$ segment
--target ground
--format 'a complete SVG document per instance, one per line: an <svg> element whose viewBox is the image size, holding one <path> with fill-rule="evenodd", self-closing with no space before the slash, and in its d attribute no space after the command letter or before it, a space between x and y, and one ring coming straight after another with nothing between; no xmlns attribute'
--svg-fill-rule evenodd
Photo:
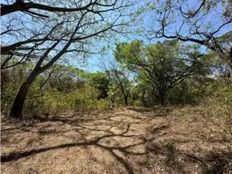
<svg viewBox="0 0 232 174"><path fill-rule="evenodd" d="M40 116L33 120L29 120L21 122L3 119L1 125L1 138L2 148L1 160L2 164L1 169L4 174L54 174L58 173L77 174L135 174L174 173L232 173L232 135L231 122L220 117L209 117L210 113L203 112L203 110L196 107L191 109L182 108L156 108L152 109L140 108L122 108L99 112L81 113L79 112L45 116Z"/></svg>

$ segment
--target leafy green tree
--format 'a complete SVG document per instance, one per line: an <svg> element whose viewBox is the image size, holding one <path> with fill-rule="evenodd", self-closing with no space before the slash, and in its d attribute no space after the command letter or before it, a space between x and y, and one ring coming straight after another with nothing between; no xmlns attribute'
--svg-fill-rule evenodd
<svg viewBox="0 0 232 174"><path fill-rule="evenodd" d="M106 99L108 97L109 85L110 81L106 74L101 72L99 72L91 74L90 81L90 85L97 89L98 91L97 95L97 99Z"/></svg>
<svg viewBox="0 0 232 174"><path fill-rule="evenodd" d="M187 55L181 55L181 47L177 41L168 41L161 43L145 46L142 42L138 41L134 41L130 43L126 43L118 44L115 51L115 59L130 70L136 72L139 76L141 78L152 86L153 93L155 98L159 100L159 104L163 105L167 103L166 102L167 96L170 90L194 73L196 68L198 64L196 55L194 53Z"/></svg>

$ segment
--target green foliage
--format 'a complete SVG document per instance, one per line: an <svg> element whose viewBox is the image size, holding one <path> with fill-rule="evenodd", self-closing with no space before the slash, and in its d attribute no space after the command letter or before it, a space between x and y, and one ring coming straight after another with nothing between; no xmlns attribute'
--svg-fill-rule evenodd
<svg viewBox="0 0 232 174"><path fill-rule="evenodd" d="M14 83L16 82L10 82L6 85L3 86L5 87L1 89L1 111L4 115L8 115L9 110L11 109L11 105L17 93L17 91L19 87L19 86Z"/></svg>
<svg viewBox="0 0 232 174"><path fill-rule="evenodd" d="M109 85L110 81L105 73L99 72L95 73L92 73L90 79L90 85L97 89L98 90L97 93L97 99L104 99L108 97Z"/></svg>
<svg viewBox="0 0 232 174"><path fill-rule="evenodd" d="M169 94L168 99L169 103L172 104L178 105L179 104L183 105L188 104L193 104L195 105L201 103L204 99L206 97L210 96L212 93L211 89L210 91L209 88L210 84L212 84L214 80L209 78L204 78L196 76L194 77L192 77L184 81L171 90Z"/></svg>
<svg viewBox="0 0 232 174"><path fill-rule="evenodd" d="M217 117L225 117L229 119L231 122L232 118L232 79L222 77L217 79L212 83L208 86L208 89L211 93L211 95L205 98L205 102L204 103L208 109L210 113Z"/></svg>
<svg viewBox="0 0 232 174"><path fill-rule="evenodd" d="M109 108L109 103L106 97L99 99L99 91L103 90L108 96L108 92L105 88L105 85L108 85L108 81L105 74L101 73L91 73L85 72L68 67L64 66L57 65L52 75L47 79L49 73L45 73L40 76L33 84L30 89L27 97L25 103L24 112L24 116L31 117L35 114L64 112L72 110L75 111L100 110ZM16 74L14 77L8 74L10 80L5 80L1 95L2 106L1 110L4 115L8 115L15 97L19 88L21 81ZM18 68L12 69L13 73L22 72L22 78L27 72L27 68L22 71L21 67L16 67ZM82 79L79 74L80 74L89 78ZM46 81L45 85L42 84ZM107 83L101 83L105 81Z"/></svg>
<svg viewBox="0 0 232 174"><path fill-rule="evenodd" d="M181 77L182 73L189 68L189 64L179 57L181 57L180 51L191 53L187 60L192 60L191 58L198 54L197 49L194 45L183 50L180 44L175 41L148 45L144 45L141 41L132 41L134 42L118 44L115 51L115 57L118 63L115 67L105 72L100 72L92 73L74 68L70 66L58 65L54 66L53 69L40 75L30 88L25 104L24 111L24 116L31 117L35 114L52 113L57 113L69 111L80 111L99 110L106 109L113 106L125 106L127 104L134 106L143 106L150 107L159 103L159 88L160 86L166 90L166 100L168 105L199 105L204 104L207 114L231 118L232 114L232 80L225 77L225 62L219 61L216 55L210 52L208 55L201 57L198 64L190 71L191 75L177 83L172 83L172 80ZM1 111L4 115L8 114L20 85L27 75L30 69L33 65L32 64L25 66L18 66L6 71L2 71L2 91L1 96L2 106Z"/></svg>
<svg viewBox="0 0 232 174"><path fill-rule="evenodd" d="M132 78L131 80L129 79L130 73L124 68L118 64L116 64L112 69L106 72L108 75L110 80L109 87L109 97L111 101L117 100L121 105L121 101L123 101L126 106L130 103L129 102L131 85L132 81L133 82Z"/></svg>
<svg viewBox="0 0 232 174"><path fill-rule="evenodd" d="M162 43L152 44L146 46L140 41L136 40L130 43L122 43L117 45L115 52L115 56L116 60L129 70L137 73L138 79L142 80L146 83L142 83L152 90L150 93L154 98L152 103L158 103L162 104L162 105L166 103L166 99L170 92L170 90L174 88L184 81L185 79L199 71L200 67L199 68L198 63L195 59L195 52L191 52L191 54L187 54L183 55L182 52L184 52L178 42L174 40L170 41L166 41Z"/></svg>
<svg viewBox="0 0 232 174"><path fill-rule="evenodd" d="M135 68L137 64L139 64L141 60L144 56L142 55L144 55L143 48L144 50L143 43L140 41L136 40L129 43L121 43L116 45L116 49L114 52L115 59L125 67L132 71L136 71L137 69Z"/></svg>

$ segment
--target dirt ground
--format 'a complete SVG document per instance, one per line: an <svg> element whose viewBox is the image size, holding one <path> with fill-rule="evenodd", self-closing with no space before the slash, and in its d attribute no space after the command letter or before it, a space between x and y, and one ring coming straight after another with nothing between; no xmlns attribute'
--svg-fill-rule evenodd
<svg viewBox="0 0 232 174"><path fill-rule="evenodd" d="M86 113L71 113L59 115L41 116L33 120L19 122L2 119L1 128L1 171L5 174L67 174L131 174L180 173L208 174L213 173L232 173L232 134L231 123L226 120L208 116L198 108L187 109L161 108L152 109L138 108L122 108L106 111Z"/></svg>

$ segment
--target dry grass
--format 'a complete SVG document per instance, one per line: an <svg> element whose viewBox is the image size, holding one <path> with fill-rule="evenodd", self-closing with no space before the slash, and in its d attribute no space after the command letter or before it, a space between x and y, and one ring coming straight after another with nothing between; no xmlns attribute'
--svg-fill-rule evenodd
<svg viewBox="0 0 232 174"><path fill-rule="evenodd" d="M94 112L86 114L74 113L44 117L40 117L32 121L26 121L19 123L7 120L2 120L1 131L2 155L1 153L2 169L2 173L7 174L25 173L32 174L46 173L50 174L54 173L87 174L97 173L98 174L111 173L115 174L126 173L132 174L161 173L232 173L232 131L230 123L226 120L219 117L211 117L204 112L202 108L195 107L179 109L169 108L143 109L145 108L123 108L110 111L100 112Z"/></svg>

